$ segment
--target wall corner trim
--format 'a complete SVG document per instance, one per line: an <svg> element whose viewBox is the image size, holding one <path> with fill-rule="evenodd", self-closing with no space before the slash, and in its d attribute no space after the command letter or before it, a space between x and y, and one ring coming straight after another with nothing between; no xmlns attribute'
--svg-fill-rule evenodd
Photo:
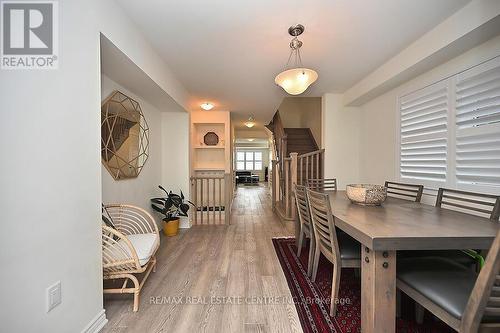
<svg viewBox="0 0 500 333"><path fill-rule="evenodd" d="M82 333L99 333L108 321L105 314L105 310L103 308L89 323L82 331Z"/></svg>

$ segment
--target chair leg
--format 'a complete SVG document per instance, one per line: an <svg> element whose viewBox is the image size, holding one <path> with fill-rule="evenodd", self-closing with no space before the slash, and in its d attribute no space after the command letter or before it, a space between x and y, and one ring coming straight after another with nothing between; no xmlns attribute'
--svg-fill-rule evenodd
<svg viewBox="0 0 500 333"><path fill-rule="evenodd" d="M316 245L313 238L311 238L310 241L309 249L308 264L307 275L310 277L312 274L313 263L315 250Z"/></svg>
<svg viewBox="0 0 500 333"><path fill-rule="evenodd" d="M319 260L321 252L318 245L317 245L315 249L313 265L312 280L314 283L316 279L319 262Z"/></svg>
<svg viewBox="0 0 500 333"><path fill-rule="evenodd" d="M137 288L136 291L134 293L134 299L133 312L137 312L139 307L139 291Z"/></svg>
<svg viewBox="0 0 500 333"><path fill-rule="evenodd" d="M400 318L401 316L401 292L398 288L396 291L396 318Z"/></svg>
<svg viewBox="0 0 500 333"><path fill-rule="evenodd" d="M354 276L356 279L360 279L361 277L361 269L359 268L354 268Z"/></svg>
<svg viewBox="0 0 500 333"><path fill-rule="evenodd" d="M131 279L134 284L134 299L133 308L133 312L137 312L139 307L139 303L140 285L138 279L134 276L133 275Z"/></svg>
<svg viewBox="0 0 500 333"><path fill-rule="evenodd" d="M304 234L301 229L299 232L298 248L297 252L297 256L300 257L301 252L303 244Z"/></svg>
<svg viewBox="0 0 500 333"><path fill-rule="evenodd" d="M334 264L333 270L332 283L331 303L330 308L330 316L335 316L336 314L338 302L338 297L340 280L341 268L338 264Z"/></svg>
<svg viewBox="0 0 500 333"><path fill-rule="evenodd" d="M423 306L417 303L415 305L415 313L416 321L418 324L422 324L424 319L425 309Z"/></svg>

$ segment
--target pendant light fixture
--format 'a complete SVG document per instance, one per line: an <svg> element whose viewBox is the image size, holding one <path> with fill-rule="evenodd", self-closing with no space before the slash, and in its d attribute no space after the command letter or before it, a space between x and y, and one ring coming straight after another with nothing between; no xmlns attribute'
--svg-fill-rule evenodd
<svg viewBox="0 0 500 333"><path fill-rule="evenodd" d="M300 24L292 26L288 29L289 34L293 37L290 43L291 52L284 70L276 76L275 83L280 86L289 94L294 95L298 95L302 93L313 83L317 80L318 76L317 71L303 67L300 54L300 47L304 44L296 37L303 33L305 28ZM294 63L292 68L289 67L292 59Z"/></svg>
<svg viewBox="0 0 500 333"><path fill-rule="evenodd" d="M244 123L246 127L251 128L255 125L255 121L254 121L253 117L250 116L246 122Z"/></svg>

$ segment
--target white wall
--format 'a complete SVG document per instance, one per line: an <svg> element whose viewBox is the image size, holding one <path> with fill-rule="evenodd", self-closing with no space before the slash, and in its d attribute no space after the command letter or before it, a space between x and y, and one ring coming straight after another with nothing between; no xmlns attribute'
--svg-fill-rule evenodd
<svg viewBox="0 0 500 333"><path fill-rule="evenodd" d="M2 161L0 169L2 228L0 236L0 262L2 262L0 312L1 330L7 332L79 332L103 309L102 300L100 213L101 184L100 167L100 113L99 34L96 26L88 23L94 21L95 2L59 2L60 18L60 62L59 69L50 71L0 71L0 98L2 118L0 136ZM62 304L46 314L46 287L60 280L62 289Z"/></svg>
<svg viewBox="0 0 500 333"><path fill-rule="evenodd" d="M322 146L325 150L324 173L325 178L337 178L339 189L344 189L347 184L359 182L359 146L360 112L358 108L354 107L343 107L343 96L340 94L325 94L322 98Z"/></svg>
<svg viewBox="0 0 500 333"><path fill-rule="evenodd" d="M102 74L101 89L101 100L106 99L114 90L118 90L137 101L140 105L149 128L149 157L138 177L129 179L115 180L101 162L102 186L102 199L103 203L125 203L136 205L153 213L150 202L151 197L161 196L162 192L158 189L158 185L162 182L162 170L161 166L162 160L161 156L162 152L162 116L161 111L151 105L140 97L129 91L106 76ZM160 222L158 213L152 215Z"/></svg>
<svg viewBox="0 0 500 333"><path fill-rule="evenodd" d="M0 135L0 151L2 158L0 173L2 228L0 235L0 261L2 265L0 311L1 332L80 332L103 313L102 290L100 210L101 196L100 121L100 95L99 32L104 33L154 79L163 82L162 88L177 92L177 99L182 100L184 91L170 74L168 69L137 30L134 24L112 0L59 1L60 51L59 69L50 71L0 71L0 112L2 116ZM62 282L62 304L46 314L46 288L58 280Z"/></svg>
<svg viewBox="0 0 500 333"><path fill-rule="evenodd" d="M162 113L161 121L162 129L162 168L161 172L162 180L162 186L177 193L181 190L185 195L189 199L190 191L189 172L190 168L189 157L189 113L171 112L168 113ZM181 218L180 227L185 228L190 227L189 219ZM191 206L191 214L193 208Z"/></svg>
<svg viewBox="0 0 500 333"><path fill-rule="evenodd" d="M360 129L360 178L363 182L376 183L382 183L386 180L397 180L398 176L397 107L397 97L426 86L478 64L500 54L500 36L472 49L465 53L402 85L388 92L365 104L361 108ZM434 203L434 196L423 197L426 202Z"/></svg>

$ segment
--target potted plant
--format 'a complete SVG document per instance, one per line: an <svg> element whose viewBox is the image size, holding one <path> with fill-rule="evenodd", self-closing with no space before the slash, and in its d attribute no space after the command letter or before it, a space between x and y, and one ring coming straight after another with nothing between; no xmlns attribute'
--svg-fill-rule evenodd
<svg viewBox="0 0 500 333"><path fill-rule="evenodd" d="M180 195L179 195L167 190L160 185L159 184L159 188L166 193L166 197L154 198L151 199L153 209L161 213L165 216L163 219L163 231L166 236L173 236L177 235L179 227L179 216L188 217L187 213L190 207L189 207L188 203L193 205L190 201L186 200L187 204L184 200L185 198L181 190Z"/></svg>

